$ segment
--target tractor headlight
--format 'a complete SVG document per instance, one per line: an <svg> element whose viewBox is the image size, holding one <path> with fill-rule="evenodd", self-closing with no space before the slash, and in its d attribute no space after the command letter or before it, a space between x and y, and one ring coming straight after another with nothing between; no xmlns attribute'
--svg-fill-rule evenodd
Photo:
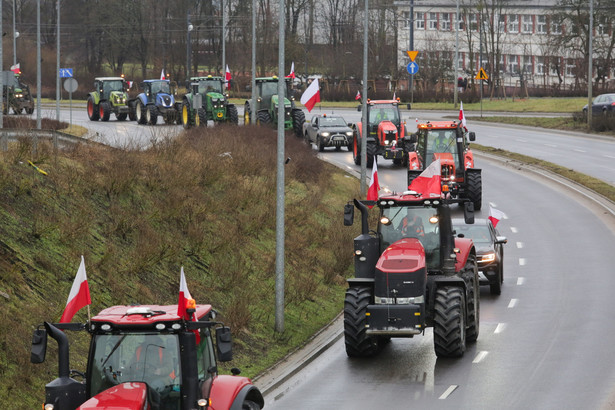
<svg viewBox="0 0 615 410"><path fill-rule="evenodd" d="M43 409L46 410L52 410L54 409L54 405L52 403L48 403L44 405Z"/></svg>
<svg viewBox="0 0 615 410"><path fill-rule="evenodd" d="M322 132L320 135L323 137L329 137L330 135L330 133L328 132Z"/></svg>
<svg viewBox="0 0 615 410"><path fill-rule="evenodd" d="M486 254L481 256L480 262L482 263L486 263L493 262L495 259L495 254L494 252L490 252Z"/></svg>

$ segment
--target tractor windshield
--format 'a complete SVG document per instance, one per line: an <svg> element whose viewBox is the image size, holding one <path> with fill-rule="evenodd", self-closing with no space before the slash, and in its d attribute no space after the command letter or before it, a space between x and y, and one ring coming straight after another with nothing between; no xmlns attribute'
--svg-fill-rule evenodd
<svg viewBox="0 0 615 410"><path fill-rule="evenodd" d="M107 95L111 92L114 91L118 91L123 92L124 90L124 82L121 80L110 80L108 81L104 81L103 86L103 91L105 95Z"/></svg>
<svg viewBox="0 0 615 410"><path fill-rule="evenodd" d="M164 93L169 94L170 94L170 87L168 82L166 81L157 81L151 83L151 90L152 94Z"/></svg>
<svg viewBox="0 0 615 410"><path fill-rule="evenodd" d="M420 156L424 163L423 166L424 168L430 165L437 157L444 158L450 158L454 161L455 169L459 169L459 158L456 140L456 133L454 129L446 129L440 130L436 129L422 130L418 142L418 149ZM436 154L440 154L442 153L445 155L433 155Z"/></svg>
<svg viewBox="0 0 615 410"><path fill-rule="evenodd" d="M389 222L385 224L379 223L379 232L382 238L381 245L381 253L391 244L403 238L415 238L419 240L425 249L427 268L438 268L440 264L440 247L439 220L437 209L428 207L391 206L382 209L382 216L387 218Z"/></svg>
<svg viewBox="0 0 615 410"><path fill-rule="evenodd" d="M201 80L200 82L199 80L198 92L201 94L205 94L209 92L223 93L221 81L217 80Z"/></svg>
<svg viewBox="0 0 615 410"><path fill-rule="evenodd" d="M261 86L261 97L275 95L279 94L278 93L278 82L276 81L270 81L268 82L263 82ZM283 87L283 90L286 97L286 87Z"/></svg>
<svg viewBox="0 0 615 410"><path fill-rule="evenodd" d="M92 353L88 377L90 398L109 388L124 382L133 381L146 382L152 390L158 393L159 401L169 406L163 408L179 408L181 379L179 347L177 334L141 333L106 334L96 335L93 340Z"/></svg>
<svg viewBox="0 0 615 410"><path fill-rule="evenodd" d="M396 105L390 104L378 104L370 107L369 112L369 125L376 125L383 121L391 121L394 125L399 125L400 121L398 109Z"/></svg>

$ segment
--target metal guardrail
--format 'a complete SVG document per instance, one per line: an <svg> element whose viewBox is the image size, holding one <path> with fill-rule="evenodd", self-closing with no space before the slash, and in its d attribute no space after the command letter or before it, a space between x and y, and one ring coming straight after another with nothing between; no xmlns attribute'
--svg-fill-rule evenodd
<svg viewBox="0 0 615 410"><path fill-rule="evenodd" d="M65 144L90 143L91 142L85 139L55 130L48 130L44 129L40 130L36 129L10 129L2 128L0 131L0 150L4 151L8 151L8 142L11 141L15 142L21 139L32 139L35 147L39 139L51 140L55 150L59 147L60 143Z"/></svg>

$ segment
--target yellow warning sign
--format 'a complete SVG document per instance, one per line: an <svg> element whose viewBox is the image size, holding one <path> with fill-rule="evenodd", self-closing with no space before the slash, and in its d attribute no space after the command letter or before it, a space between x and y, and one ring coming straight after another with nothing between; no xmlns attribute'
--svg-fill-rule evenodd
<svg viewBox="0 0 615 410"><path fill-rule="evenodd" d="M480 80L488 80L488 77L484 69L481 67L475 79Z"/></svg>
<svg viewBox="0 0 615 410"><path fill-rule="evenodd" d="M407 53L411 61L414 62L415 59L418 53L418 51L407 51Z"/></svg>

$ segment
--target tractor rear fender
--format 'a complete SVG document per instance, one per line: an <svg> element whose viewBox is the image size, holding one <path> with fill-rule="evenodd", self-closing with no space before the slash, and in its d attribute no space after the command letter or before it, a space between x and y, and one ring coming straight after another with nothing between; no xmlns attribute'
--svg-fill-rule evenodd
<svg viewBox="0 0 615 410"><path fill-rule="evenodd" d="M97 92L92 92L88 94L91 97L94 104L99 104L100 100L100 94Z"/></svg>
<svg viewBox="0 0 615 410"><path fill-rule="evenodd" d="M348 278L347 281L349 288L354 287L368 287L373 289L374 284L375 280L374 278Z"/></svg>
<svg viewBox="0 0 615 410"><path fill-rule="evenodd" d="M147 105L148 101L147 100L147 95L146 97L145 93L142 93L137 96L137 100L139 100L143 105Z"/></svg>
<svg viewBox="0 0 615 410"><path fill-rule="evenodd" d="M466 150L464 153L464 166L466 169L470 168L474 168L474 163L473 154L471 150Z"/></svg>
<svg viewBox="0 0 615 410"><path fill-rule="evenodd" d="M357 122L359 123L355 123L352 128L360 139L362 136L362 122Z"/></svg>
<svg viewBox="0 0 615 410"><path fill-rule="evenodd" d="M240 409L243 402L247 397L251 390L255 389L262 404L262 397L257 389L247 377L243 377L227 375L218 375L213 380L210 392L211 409Z"/></svg>
<svg viewBox="0 0 615 410"><path fill-rule="evenodd" d="M455 271L458 272L463 269L466 263L468 258L471 254L475 254L475 249L472 240L468 238L459 238L455 237L455 248L459 250L456 254Z"/></svg>

